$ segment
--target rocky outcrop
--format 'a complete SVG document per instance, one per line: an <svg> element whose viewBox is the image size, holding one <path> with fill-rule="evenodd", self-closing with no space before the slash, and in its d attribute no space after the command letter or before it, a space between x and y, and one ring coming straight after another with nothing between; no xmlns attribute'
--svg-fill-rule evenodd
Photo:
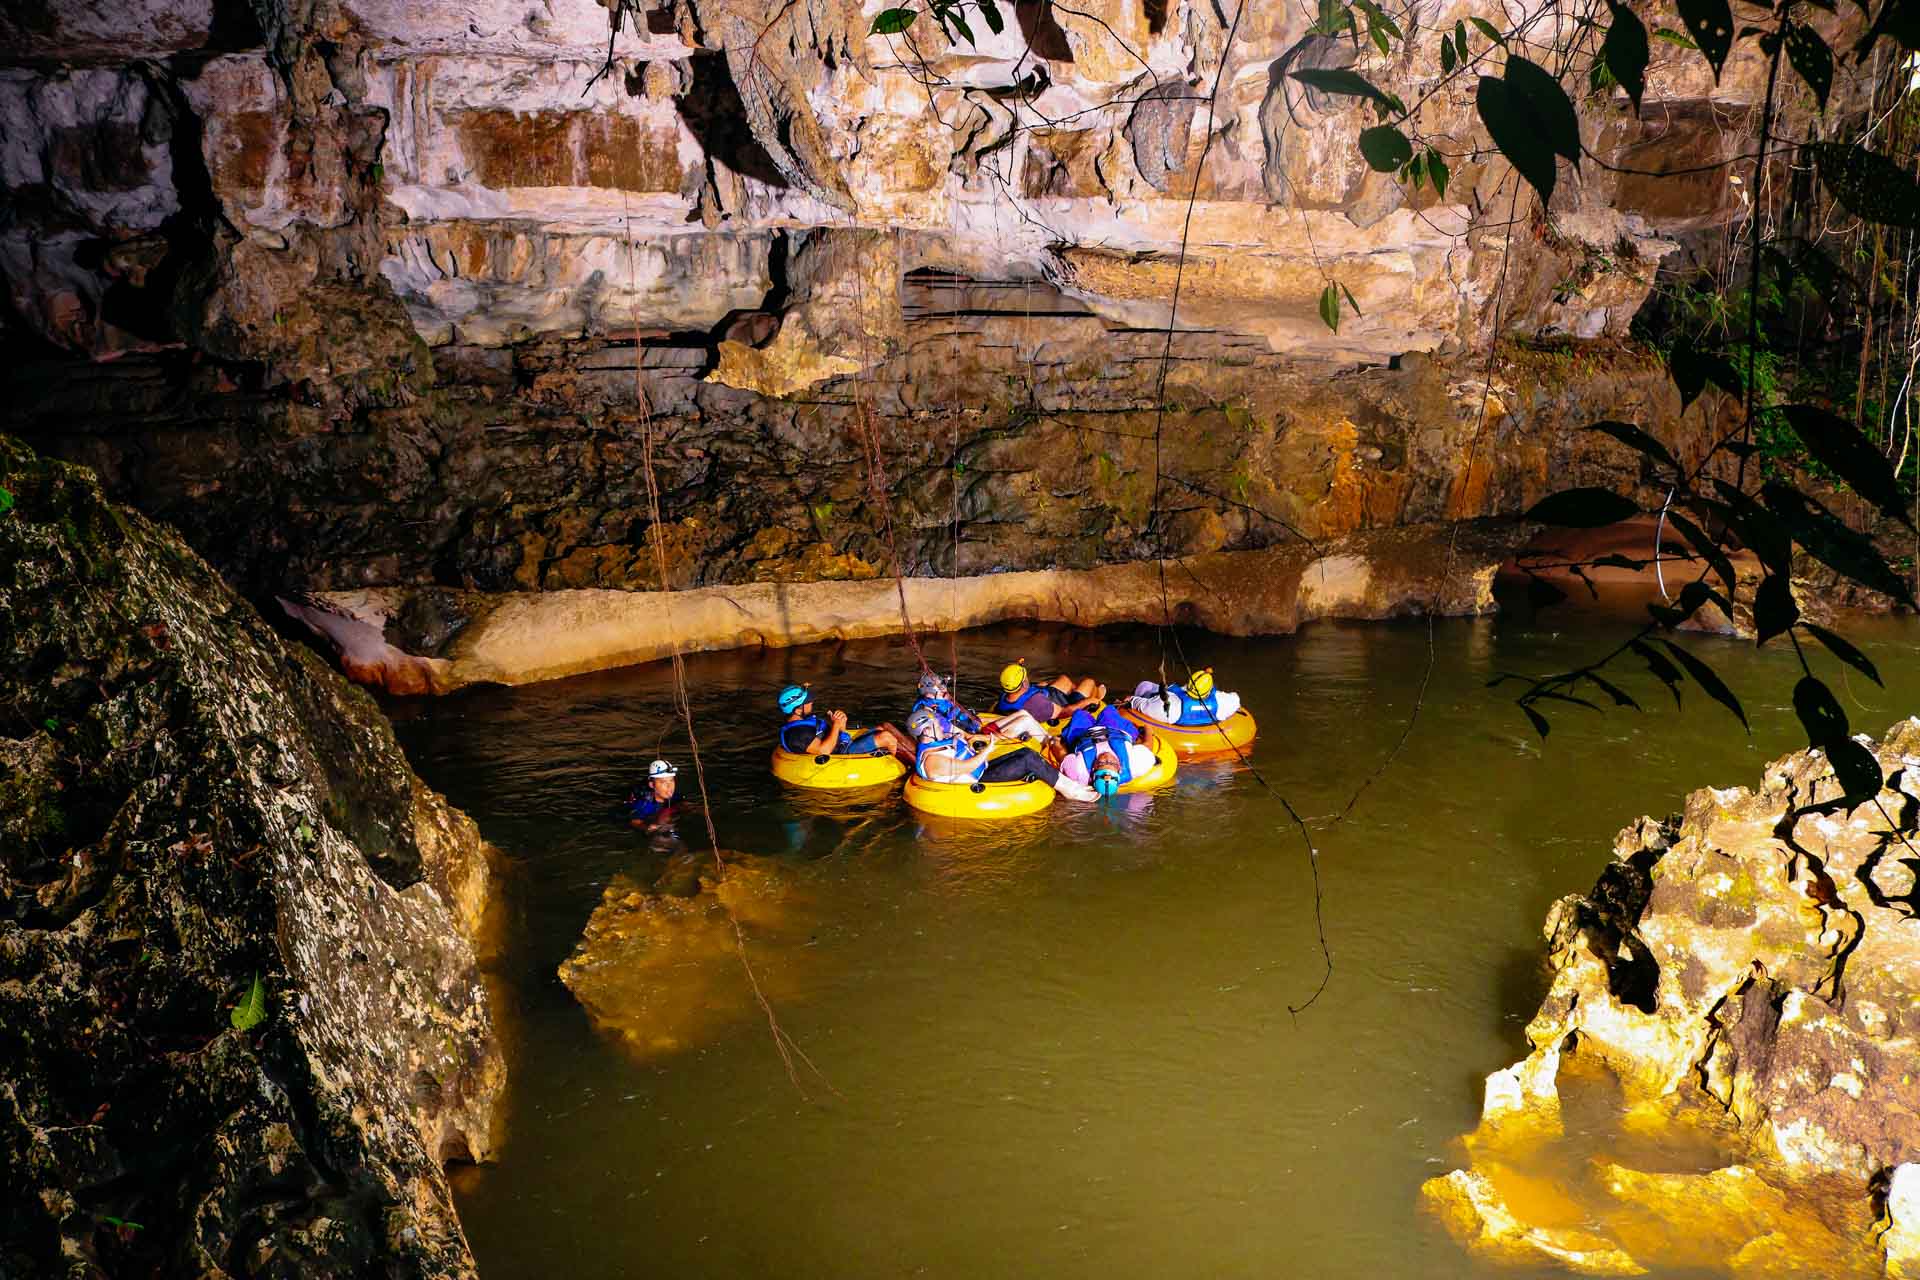
<svg viewBox="0 0 1920 1280"><path fill-rule="evenodd" d="M172 533L106 501L89 472L39 458L0 436L0 757L0 1151L0 1271L10 1275L472 1275L473 1268L440 1164L489 1155L504 1068L475 951L488 896L489 852L472 824L414 778L376 707L302 648L285 643Z"/></svg>
<svg viewBox="0 0 1920 1280"><path fill-rule="evenodd" d="M947 632L1016 619L1093 626L1122 622L1193 624L1229 635L1286 634L1319 618L1380 619L1419 613L1470 615L1492 611L1494 571L1533 527L1499 521L1378 530L1318 545L1295 543L1258 551L1222 552L1084 569L1001 573L958 578L767 583L661 592L562 590L501 595L396 589L331 593L300 615L326 619L320 629L355 679L400 693L442 692L476 682L519 684L661 659L672 654L746 647L778 647L898 634L905 630ZM441 656L423 657L405 647L428 644L445 636ZM435 624L424 633L413 624L424 616Z"/></svg>
<svg viewBox="0 0 1920 1280"><path fill-rule="evenodd" d="M1237 550L1468 516L1512 515L1561 482L1637 489L1638 461L1577 431L1595 417L1634 417L1688 458L1711 429L1708 406L1684 416L1658 364L1605 351L1556 371L1521 349L1479 359L1495 329L1549 341L1620 336L1672 245L1745 215L1717 160L1741 152L1765 68L1745 40L1716 82L1690 53L1656 42L1642 115L1618 92L1576 94L1590 150L1634 173L1588 163L1563 175L1549 219L1507 235L1514 177L1477 132L1471 75L1440 88L1435 41L1385 55L1310 37L1301 6L1250 10L1230 42L1222 12L1204 5L1018 5L1019 21L954 44L923 18L907 40L868 36L869 6L825 0L768 9L727 0L557 0L534 11L478 2L423 7L384 0L184 7L134 0L116 40L95 6L52 0L0 25L0 175L11 211L0 232L7 338L35 355L10 362L6 390L38 448L95 465L113 492L174 523L250 595L387 586L532 591L861 578L903 572L947 576ZM1287 69L1351 60L1420 109L1421 131L1460 158L1444 199L1369 170L1353 143L1367 110L1354 99L1300 91ZM648 552L640 421L654 422L672 559L663 584ZM1334 277L1361 307L1329 332L1314 303ZM1410 30L1449 30L1472 6L1422 3ZM1182 282L1179 332L1162 335L1176 270ZM1845 111L1852 78L1842 67L1830 113Z"/></svg>
<svg viewBox="0 0 1920 1280"><path fill-rule="evenodd" d="M1689 1201L1696 1244L1717 1214L1743 1214L1751 1250L1731 1249L1709 1263L1735 1274L1860 1274L1846 1259L1866 1252L1892 1275L1912 1274L1915 1219L1912 1167L1920 1160L1920 1092L1911 1066L1920 1047L1920 892L1920 718L1892 727L1876 749L1886 783L1876 799L1850 808L1823 754L1809 749L1770 764L1758 789L1704 789L1689 796L1683 814L1662 823L1644 818L1621 833L1611 862L1590 895L1561 899L1547 919L1553 986L1527 1030L1535 1051L1525 1062L1490 1079L1482 1128L1468 1143L1474 1166L1428 1184L1428 1196L1465 1240L1496 1253L1593 1253L1592 1271L1618 1275L1673 1262L1656 1238L1584 1224L1575 1241L1508 1201L1498 1186L1515 1162L1515 1129L1555 1132L1561 1098L1554 1081L1572 1063L1604 1068L1632 1100L1660 1100L1671 1114L1700 1113L1721 1121L1728 1166L1704 1176L1662 1173L1662 1194ZM1793 1222L1810 1205L1839 1206L1820 1231ZM1610 1185L1645 1182L1647 1173L1609 1172Z"/></svg>

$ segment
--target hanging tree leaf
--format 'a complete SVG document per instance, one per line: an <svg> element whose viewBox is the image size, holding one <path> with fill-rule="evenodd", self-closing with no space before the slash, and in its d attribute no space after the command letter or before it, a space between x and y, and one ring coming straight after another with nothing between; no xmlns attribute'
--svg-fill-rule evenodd
<svg viewBox="0 0 1920 1280"><path fill-rule="evenodd" d="M1810 454L1886 515L1911 527L1913 522L1907 510L1911 499L1904 493L1889 461L1865 434L1845 419L1813 405L1790 405L1783 410L1787 420Z"/></svg>
<svg viewBox="0 0 1920 1280"><path fill-rule="evenodd" d="M977 6L990 31L994 34L1000 34L1004 29L1004 21L996 5L994 0L977 0Z"/></svg>
<svg viewBox="0 0 1920 1280"><path fill-rule="evenodd" d="M887 9L875 16L870 27L870 34L881 35L897 34L905 31L916 19L918 13L908 8L897 7Z"/></svg>
<svg viewBox="0 0 1920 1280"><path fill-rule="evenodd" d="M1814 93L1820 108L1824 111L1832 82L1833 62L1831 50L1823 39L1806 24L1787 21L1784 31L1786 51L1790 64Z"/></svg>
<svg viewBox="0 0 1920 1280"><path fill-rule="evenodd" d="M1882 155L1852 144L1818 143L1810 147L1817 161L1821 178L1844 207L1857 216L1876 224L1920 229L1920 183L1898 163Z"/></svg>
<svg viewBox="0 0 1920 1280"><path fill-rule="evenodd" d="M1318 305L1320 317L1330 331L1338 332L1340 313L1339 302L1339 294L1335 285L1330 283L1321 292Z"/></svg>
<svg viewBox="0 0 1920 1280"><path fill-rule="evenodd" d="M1394 111L1398 104L1398 100L1380 90L1359 74L1350 70L1335 68L1303 68L1289 72L1290 77L1312 88L1336 95L1360 97L1372 102L1384 111Z"/></svg>
<svg viewBox="0 0 1920 1280"><path fill-rule="evenodd" d="M1808 736L1809 744L1825 753L1843 790L1843 802L1856 805L1877 795L1884 783L1884 775L1873 753L1852 740L1844 711L1827 686L1809 674L1796 683L1793 696L1795 710Z"/></svg>
<svg viewBox="0 0 1920 1280"><path fill-rule="evenodd" d="M1640 108L1649 56L1649 43L1645 26L1631 10L1616 0L1609 0L1611 21L1603 43L1602 55L1606 69L1628 94L1637 114Z"/></svg>
<svg viewBox="0 0 1920 1280"><path fill-rule="evenodd" d="M1732 712L1750 734L1751 730L1743 709L1737 698L1732 692L1708 665L1672 642L1662 639L1661 643L1705 692Z"/></svg>
<svg viewBox="0 0 1920 1280"><path fill-rule="evenodd" d="M1658 464L1678 473L1681 469L1669 450L1659 441L1634 424L1610 420L1604 420L1587 425L1587 430L1601 432L1644 455Z"/></svg>
<svg viewBox="0 0 1920 1280"><path fill-rule="evenodd" d="M1854 581L1914 608L1915 602L1905 577L1892 568L1869 538L1851 528L1821 504L1791 486L1772 479L1761 487L1766 508L1808 553Z"/></svg>
<svg viewBox="0 0 1920 1280"><path fill-rule="evenodd" d="M1412 159L1412 145L1400 130L1390 125L1380 125L1363 130L1359 136L1359 148L1370 167L1377 172L1395 172Z"/></svg>
<svg viewBox="0 0 1920 1280"><path fill-rule="evenodd" d="M1581 487L1562 491L1548 496L1537 503L1524 514L1523 519L1565 527L1592 528L1613 524L1640 513L1640 508L1632 501L1606 489L1594 487Z"/></svg>
<svg viewBox="0 0 1920 1280"><path fill-rule="evenodd" d="M1693 40L1708 61L1717 82L1732 45L1734 30L1733 20L1728 0L1675 0L1682 20Z"/></svg>
<svg viewBox="0 0 1920 1280"><path fill-rule="evenodd" d="M249 989L239 1004L234 1007L230 1014L230 1023L234 1028L243 1032L250 1030L266 1018L266 997L261 979L256 974Z"/></svg>
<svg viewBox="0 0 1920 1280"><path fill-rule="evenodd" d="M1555 152L1542 133L1534 127L1527 105L1506 80L1482 75L1478 81L1476 100L1477 112L1494 145L1507 160L1539 194L1543 205L1549 204L1556 183Z"/></svg>
<svg viewBox="0 0 1920 1280"><path fill-rule="evenodd" d="M1769 575L1763 579L1755 593L1754 612L1758 644L1764 645L1768 640L1791 629L1799 620L1799 608L1793 598L1789 580L1778 575Z"/></svg>
<svg viewBox="0 0 1920 1280"><path fill-rule="evenodd" d="M1816 637L1837 657L1865 675L1876 684L1884 686L1876 667L1859 649L1834 632L1812 623L1802 621L1801 627Z"/></svg>

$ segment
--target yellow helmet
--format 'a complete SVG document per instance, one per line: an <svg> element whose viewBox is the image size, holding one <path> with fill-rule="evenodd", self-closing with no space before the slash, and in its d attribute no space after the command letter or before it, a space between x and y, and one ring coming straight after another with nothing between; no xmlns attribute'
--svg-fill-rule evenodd
<svg viewBox="0 0 1920 1280"><path fill-rule="evenodd" d="M1205 668L1193 673L1188 683L1188 691L1197 698L1205 698L1213 691L1215 682L1211 668Z"/></svg>
<svg viewBox="0 0 1920 1280"><path fill-rule="evenodd" d="M1028 681L1028 674L1023 659L1005 667L1000 674L1000 685L1003 691L1010 692L1015 691Z"/></svg>

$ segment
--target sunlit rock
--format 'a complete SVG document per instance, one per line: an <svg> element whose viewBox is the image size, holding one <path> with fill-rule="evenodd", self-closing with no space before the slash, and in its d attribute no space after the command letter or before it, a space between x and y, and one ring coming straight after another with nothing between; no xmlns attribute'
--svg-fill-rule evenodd
<svg viewBox="0 0 1920 1280"><path fill-rule="evenodd" d="M710 854L682 854L648 887L620 875L606 889L573 954L559 967L560 978L600 1028L638 1056L652 1058L696 1048L764 1014L760 1001L783 1003L802 997L810 977L807 943L818 911L789 866L769 860L730 852L721 871Z"/></svg>
<svg viewBox="0 0 1920 1280"><path fill-rule="evenodd" d="M1603 1066L1625 1091L1618 1127L1641 1149L1638 1158L1607 1162L1591 1179L1562 1170L1557 1180L1603 1237L1644 1267L1691 1267L1737 1275L1871 1275L1912 1265L1913 1178L1896 1172L1884 1194L1888 1224L1884 1242L1871 1231L1876 1180L1920 1151L1920 1089L1912 1065L1920 1053L1920 944L1911 877L1893 871L1915 842L1916 807L1901 790L1920 762L1920 719L1893 725L1875 749L1888 787L1877 800L1847 809L1824 753L1809 749L1769 764L1758 790L1705 788L1688 797L1683 813L1663 823L1644 818L1621 833L1611 862L1590 894L1561 899L1547 920L1553 985L1528 1029L1535 1056L1490 1080L1482 1125L1466 1142L1474 1167L1428 1184L1428 1198L1467 1241L1525 1239L1529 1215L1485 1191L1535 1113L1544 1055ZM1718 1117L1726 1127L1713 1173L1664 1170L1648 1164L1650 1140L1680 1140L1700 1116ZM1541 1159L1537 1140L1522 1163Z"/></svg>

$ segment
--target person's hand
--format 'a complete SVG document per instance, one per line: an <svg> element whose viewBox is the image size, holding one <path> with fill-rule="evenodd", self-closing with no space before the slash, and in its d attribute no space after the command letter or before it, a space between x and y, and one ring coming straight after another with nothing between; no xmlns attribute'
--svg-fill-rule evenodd
<svg viewBox="0 0 1920 1280"><path fill-rule="evenodd" d="M830 713L830 721L836 728L840 728L844 727L847 721L847 716L844 710L835 710Z"/></svg>

